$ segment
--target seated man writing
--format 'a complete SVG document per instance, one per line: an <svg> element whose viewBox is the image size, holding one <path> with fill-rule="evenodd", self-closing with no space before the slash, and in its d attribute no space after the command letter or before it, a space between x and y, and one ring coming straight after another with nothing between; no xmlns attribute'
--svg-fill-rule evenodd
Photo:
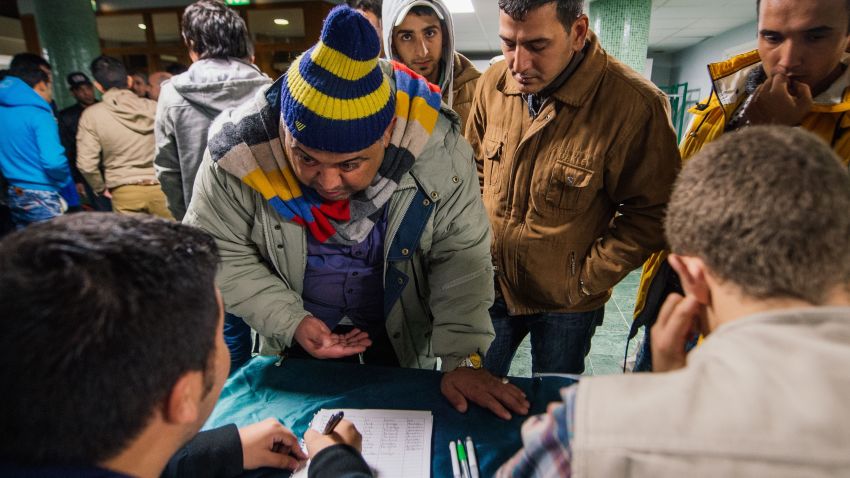
<svg viewBox="0 0 850 478"><path fill-rule="evenodd" d="M564 402L550 405L549 413L527 420L522 429L524 447L496 475L506 477L544 476L667 477L700 476L772 477L841 476L850 468L850 407L850 377L843 365L850 362L850 215L850 175L829 146L810 133L786 127L753 127L725 135L711 143L686 164L674 188L664 227L672 250L669 261L682 280L685 296L674 294L664 303L652 337L654 374L582 378L578 385L562 390ZM702 345L685 356L684 345L697 332L707 337Z"/></svg>
<svg viewBox="0 0 850 478"><path fill-rule="evenodd" d="M214 283L219 255L214 241L197 229L150 217L97 213L81 213L34 225L0 240L0 306L3 332L0 336L0 383L0 429L4 435L0 449L0 477L217 477L237 476L247 469L270 467L293 469L306 459L293 434L273 418L238 430L233 425L196 434L213 409L229 371L229 355L222 336L223 306ZM338 466L367 473L369 469L356 452L360 436L350 423L342 422L330 436L311 432L304 436L313 461L309 476L338 476Z"/></svg>
<svg viewBox="0 0 850 478"><path fill-rule="evenodd" d="M297 59L283 77L257 94L253 101L221 115L211 128L207 154L200 167L185 222L203 228L215 238L223 259L219 282L227 310L242 318L262 336L260 353L333 359L345 357L377 365L434 368L441 359L443 393L458 410L466 411L469 399L508 420L512 413L527 414L528 402L520 390L480 369L480 359L495 336L487 311L493 300L493 270L491 262L489 225L480 195L471 149L461 136L456 117L440 110L440 91L401 64L378 63L379 43L375 29L356 11L340 5L327 16L319 42Z"/></svg>

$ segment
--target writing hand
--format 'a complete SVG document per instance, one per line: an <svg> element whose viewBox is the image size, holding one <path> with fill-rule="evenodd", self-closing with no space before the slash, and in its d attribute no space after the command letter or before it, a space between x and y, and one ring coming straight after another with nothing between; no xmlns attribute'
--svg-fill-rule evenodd
<svg viewBox="0 0 850 478"><path fill-rule="evenodd" d="M344 419L337 424L332 433L324 435L312 429L308 429L305 433L304 440L307 447L309 456L313 457L322 450L330 446L341 444L346 444L354 448L358 451L362 451L362 436L356 428L350 421Z"/></svg>
<svg viewBox="0 0 850 478"><path fill-rule="evenodd" d="M776 74L769 78L757 89L754 97L745 114L750 124L759 125L776 124L794 126L801 124L804 118L810 111L813 105L812 93L808 85L798 81L794 81L782 74Z"/></svg>
<svg viewBox="0 0 850 478"><path fill-rule="evenodd" d="M491 411L496 415L506 420L511 419L511 411L521 415L527 415L530 405L525 395L519 388L512 384L503 382L484 369L476 369L462 367L453 371L445 373L441 381L441 390L443 394L456 410L462 413L466 413L470 401Z"/></svg>
<svg viewBox="0 0 850 478"><path fill-rule="evenodd" d="M312 356L320 359L345 357L364 352L371 343L367 333L355 328L350 332L344 335L331 333L330 329L319 319L309 315L303 319L296 329L294 339Z"/></svg>
<svg viewBox="0 0 850 478"><path fill-rule="evenodd" d="M298 440L290 431L275 419L271 418L239 429L239 434L242 445L243 455L243 469L250 470L265 467L270 467L294 470L307 459L306 455L298 445Z"/></svg>

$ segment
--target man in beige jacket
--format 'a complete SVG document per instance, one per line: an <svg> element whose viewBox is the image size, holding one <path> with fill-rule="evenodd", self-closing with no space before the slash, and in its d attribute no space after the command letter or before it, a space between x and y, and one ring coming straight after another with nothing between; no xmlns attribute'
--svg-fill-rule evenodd
<svg viewBox="0 0 850 478"><path fill-rule="evenodd" d="M686 164L674 188L664 227L672 250L669 261L681 278L686 296L672 294L664 304L652 332L653 374L583 378L578 385L561 390L565 402L550 405L548 414L528 420L523 426L524 448L499 470L497 476L562 476L647 477L728 476L762 478L845 476L850 467L850 376L844 367L850 360L850 253L845 241L850 235L850 174L829 146L807 131L785 127L754 127L725 135L711 143ZM684 344L697 332L707 336L703 344L686 356Z"/></svg>
<svg viewBox="0 0 850 478"><path fill-rule="evenodd" d="M136 96L129 88L132 82L123 64L117 59L101 55L92 62L91 71L95 81L95 87L104 94L102 101L86 109L81 116L77 136L77 167L96 193L111 198L114 212L123 213L148 213L167 218L173 218L166 205L166 199L155 176L153 165L155 145L154 134L154 122L156 110L156 102Z"/></svg>
<svg viewBox="0 0 850 478"><path fill-rule="evenodd" d="M534 373L582 373L596 325L600 324L613 286L664 244L660 221L680 162L666 96L641 76L606 53L588 27L581 0L500 0L500 34L505 59L489 68L479 81L465 135L472 145L483 179L483 197L493 231L492 257L496 270L497 299L490 312L497 335L485 359L485 366L496 375L505 376L519 344L530 332Z"/></svg>

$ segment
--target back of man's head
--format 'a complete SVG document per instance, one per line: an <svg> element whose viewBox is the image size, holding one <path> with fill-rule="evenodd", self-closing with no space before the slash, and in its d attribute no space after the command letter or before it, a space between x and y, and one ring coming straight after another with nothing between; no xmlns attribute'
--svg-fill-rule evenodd
<svg viewBox="0 0 850 478"><path fill-rule="evenodd" d="M50 64L43 58L37 55L30 53L20 53L13 56L7 75L19 78L32 88L40 82L49 83L49 72L51 68Z"/></svg>
<svg viewBox="0 0 850 478"><path fill-rule="evenodd" d="M821 306L837 288L850 286L850 249L847 245L850 229L850 174L830 148L817 137L802 130L785 127L754 127L725 135L708 145L685 165L675 185L665 222L666 233L673 253L699 257L720 280L733 284L747 297L758 300L777 299L796 299Z"/></svg>
<svg viewBox="0 0 850 478"><path fill-rule="evenodd" d="M183 14L181 27L184 41L189 49L197 54L200 59L213 58L225 59L229 57L244 59L251 57L249 45L250 41L245 22L237 12L229 8L221 1L213 0L199 0L186 8Z"/></svg>
<svg viewBox="0 0 850 478"><path fill-rule="evenodd" d="M218 262L215 241L199 230L170 221L148 217L98 213L80 213L33 225L0 241L0 308L3 312L0 339L0 378L4 391L0 396L0 427L5 438L0 453L0 462L28 465L96 465L118 455L147 427L178 379L187 373L202 371L206 388L211 390L212 362L219 318L214 282Z"/></svg>
<svg viewBox="0 0 850 478"><path fill-rule="evenodd" d="M126 68L121 61L113 57L102 55L93 60L90 66L91 73L95 80L103 87L104 91L114 88L124 89L128 88L128 76Z"/></svg>

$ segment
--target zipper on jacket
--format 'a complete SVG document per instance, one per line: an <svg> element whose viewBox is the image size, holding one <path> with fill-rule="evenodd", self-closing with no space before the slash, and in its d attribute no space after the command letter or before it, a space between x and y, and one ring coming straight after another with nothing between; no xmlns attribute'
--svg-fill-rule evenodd
<svg viewBox="0 0 850 478"><path fill-rule="evenodd" d="M570 255L570 264L571 276L575 276L576 272L576 267L575 252L571 252Z"/></svg>

